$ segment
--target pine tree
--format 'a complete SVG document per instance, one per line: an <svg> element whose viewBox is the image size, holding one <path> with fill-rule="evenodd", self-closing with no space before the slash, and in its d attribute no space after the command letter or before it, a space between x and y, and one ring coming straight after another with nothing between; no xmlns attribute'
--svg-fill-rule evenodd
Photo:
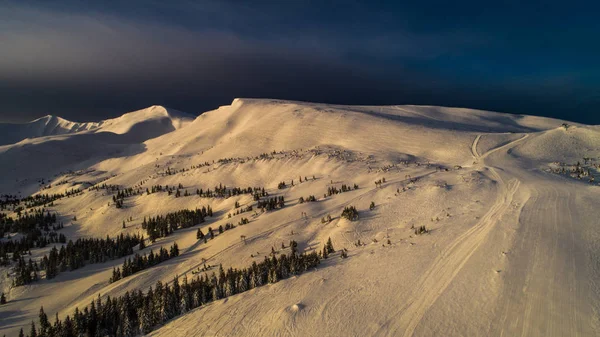
<svg viewBox="0 0 600 337"><path fill-rule="evenodd" d="M189 291L189 286L187 281L187 277L185 274L182 282L180 298L179 305L179 312L182 314L186 313L191 307L191 295Z"/></svg>
<svg viewBox="0 0 600 337"><path fill-rule="evenodd" d="M80 312L78 307L76 307L73 315L74 331L78 334L83 334L85 327L83 314Z"/></svg>
<svg viewBox="0 0 600 337"><path fill-rule="evenodd" d="M92 301L90 305L90 308L87 321L86 330L88 335L90 336L94 336L96 335L97 327L97 321L98 317L94 301Z"/></svg>
<svg viewBox="0 0 600 337"><path fill-rule="evenodd" d="M29 337L37 337L37 332L35 326L35 324L32 319L31 326Z"/></svg>
<svg viewBox="0 0 600 337"><path fill-rule="evenodd" d="M238 286L239 292L243 292L248 290L249 288L248 280L247 279L243 273L239 275Z"/></svg>
<svg viewBox="0 0 600 337"><path fill-rule="evenodd" d="M58 312L56 312L55 317L55 321L54 325L52 329L51 335L60 336L62 336L62 324L58 317Z"/></svg>
<svg viewBox="0 0 600 337"><path fill-rule="evenodd" d="M175 242L171 247L170 254L170 258L179 256L179 251L177 243Z"/></svg>
<svg viewBox="0 0 600 337"><path fill-rule="evenodd" d="M212 288L212 300L215 301L219 300L221 298L220 295L219 287L218 285L214 285Z"/></svg>
<svg viewBox="0 0 600 337"><path fill-rule="evenodd" d="M71 317L67 316L64 321L63 326L63 335L61 336L68 337L75 337L76 335L73 322L70 318Z"/></svg>
<svg viewBox="0 0 600 337"><path fill-rule="evenodd" d="M328 254L335 252L335 250L332 243L331 238L328 238L327 244L326 245L327 253L330 253Z"/></svg>
<svg viewBox="0 0 600 337"><path fill-rule="evenodd" d="M45 336L47 335L49 331L51 326L47 317L47 316L44 311L43 306L40 308L39 319L39 325L40 323L39 334L41 336Z"/></svg>
<svg viewBox="0 0 600 337"><path fill-rule="evenodd" d="M275 283L279 281L279 279L275 268L274 268L270 270L269 275L269 283Z"/></svg>
<svg viewBox="0 0 600 337"><path fill-rule="evenodd" d="M134 336L135 332L134 326L129 314L126 301L124 300L121 307L120 316L122 322L121 327L121 332L124 337Z"/></svg>
<svg viewBox="0 0 600 337"><path fill-rule="evenodd" d="M146 302L144 306L138 310L139 324L139 328L142 333L145 334L149 333L152 329L152 325L153 325L151 316L151 310L148 304L148 302Z"/></svg>

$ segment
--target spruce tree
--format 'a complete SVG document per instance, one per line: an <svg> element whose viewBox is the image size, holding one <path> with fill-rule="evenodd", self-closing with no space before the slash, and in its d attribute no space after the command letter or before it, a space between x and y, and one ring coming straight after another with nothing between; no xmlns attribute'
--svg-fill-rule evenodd
<svg viewBox="0 0 600 337"><path fill-rule="evenodd" d="M135 331L132 320L131 321L129 313L128 311L127 304L124 299L121 307L120 316L122 322L121 327L120 325L121 329L122 336L134 336Z"/></svg>
<svg viewBox="0 0 600 337"><path fill-rule="evenodd" d="M139 328L142 333L145 334L149 333L152 329L152 326L151 309L148 303L149 302L146 302L143 307L138 310L139 324Z"/></svg>
<svg viewBox="0 0 600 337"><path fill-rule="evenodd" d="M35 324L32 319L31 326L29 337L37 337L37 332L35 326Z"/></svg>
<svg viewBox="0 0 600 337"><path fill-rule="evenodd" d="M47 316L44 311L43 306L40 308L39 319L39 325L40 323L39 334L41 336L45 336L48 334L50 327L51 327L48 319Z"/></svg>
<svg viewBox="0 0 600 337"><path fill-rule="evenodd" d="M55 321L54 326L53 326L51 335L60 336L62 336L62 324L58 317L58 312L56 312L55 317Z"/></svg>
<svg viewBox="0 0 600 337"><path fill-rule="evenodd" d="M332 243L331 238L328 238L327 244L326 245L327 253L330 253L328 254L335 252L335 250Z"/></svg>
<svg viewBox="0 0 600 337"><path fill-rule="evenodd" d="M64 337L75 337L77 334L75 332L73 321L71 320L69 316L67 316L64 321L63 325L63 329L62 329Z"/></svg>

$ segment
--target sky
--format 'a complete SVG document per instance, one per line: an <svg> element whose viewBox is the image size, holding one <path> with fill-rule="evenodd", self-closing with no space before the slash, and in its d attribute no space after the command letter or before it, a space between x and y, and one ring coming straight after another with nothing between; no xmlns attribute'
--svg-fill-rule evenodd
<svg viewBox="0 0 600 337"><path fill-rule="evenodd" d="M213 0L181 1L80 1L58 0L52 1L0 0L0 122L22 122L50 114L77 121L93 121L118 116L126 112L158 104L195 114L228 104L236 97L276 98L340 104L382 105L410 104L464 107L504 112L547 116L591 124L600 124L600 37L600 2L557 1L495 2L469 1L421 1L402 3L398 1L217 1Z"/></svg>

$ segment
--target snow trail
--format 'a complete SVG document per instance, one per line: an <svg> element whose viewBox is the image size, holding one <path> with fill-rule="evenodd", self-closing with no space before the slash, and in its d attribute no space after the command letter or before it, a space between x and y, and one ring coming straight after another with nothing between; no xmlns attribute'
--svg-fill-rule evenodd
<svg viewBox="0 0 600 337"><path fill-rule="evenodd" d="M412 336L425 314L449 285L476 250L484 243L485 239L492 228L510 207L514 196L521 183L519 179L512 179L506 183L493 166L488 166L482 161L483 166L488 168L493 180L498 183L498 195L495 202L477 224L462 234L439 255L428 270L417 283L413 298L409 300L408 304L400 310L398 320L394 329L389 329L383 333L391 336L396 335L404 328L403 336ZM471 149L474 158L482 160L490 154L513 145L525 139L527 135L505 145L491 150L480 156L477 150L477 145L482 135L477 135L472 144Z"/></svg>

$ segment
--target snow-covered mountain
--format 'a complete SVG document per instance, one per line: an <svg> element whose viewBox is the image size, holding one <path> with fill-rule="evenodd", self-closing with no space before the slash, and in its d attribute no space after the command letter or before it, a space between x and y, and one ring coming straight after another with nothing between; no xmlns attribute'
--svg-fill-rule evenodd
<svg viewBox="0 0 600 337"><path fill-rule="evenodd" d="M97 128L99 124L94 122L84 123L72 122L56 116L48 115L27 123L20 124L6 123L0 123L0 145L5 145L15 143L28 138L36 138L46 136L60 135L90 130Z"/></svg>
<svg viewBox="0 0 600 337"><path fill-rule="evenodd" d="M58 231L69 239L113 237L129 233L148 234L145 220L167 213L210 206L214 213L203 222L159 238L136 253L145 254L178 243L181 255L110 283L114 267L122 267L125 257L72 270L64 269L55 278L36 281L24 286L11 287L11 269L1 266L0 291L7 293L8 303L0 306L0 334L16 335L22 326L27 332L42 305L49 317L71 315L99 297L104 301L162 285L206 275L219 274L219 267L242 269L291 252L290 241L296 241L298 252L320 252L330 237L336 250L317 267L296 275L272 274L265 283L234 295L238 278L215 295L198 294L202 305L190 311L179 297L176 317L150 327L154 336L226 336L594 336L600 334L600 244L600 208L600 128L548 118L432 106L345 106L267 99L236 99L229 105L192 117L156 106L97 123L72 124L60 121L60 132L0 146L0 194L53 194L79 188L84 193L59 199L44 206L66 225ZM284 197L284 207L268 210L260 208L253 188L258 188L260 200ZM31 249L31 259L39 261L54 245ZM353 221L341 216L344 209L354 205L359 217ZM215 239L197 239L197 229L208 235L210 226L215 232ZM117 188L129 191L117 208ZM207 188L216 193L219 187L225 191L221 196L206 194ZM14 218L17 210L9 206L3 212Z"/></svg>
<svg viewBox="0 0 600 337"><path fill-rule="evenodd" d="M4 164L0 169L0 194L12 192L20 194L30 194L38 188L41 181L48 181L56 174L88 168L90 165L106 159L132 155L143 152L145 141L158 137L184 127L193 121L195 116L158 106L153 106L148 108L128 113L116 118L96 122L80 123L70 122L58 117L47 117L24 124L17 124L17 127L7 124L0 125L0 129L5 128L13 131L0 136L1 142L7 142L11 139L23 139L15 143L0 146L0 158ZM37 165L30 165L33 161Z"/></svg>
<svg viewBox="0 0 600 337"><path fill-rule="evenodd" d="M49 115L39 118L27 123L18 124L12 123L0 123L0 145L4 145L16 143L26 139L86 132L112 132L118 134L122 134L127 132L138 124L152 122L157 123L158 129L151 134L162 134L169 128L169 124L175 129L179 128L195 117L175 110L165 108L161 106L153 106L148 108L128 113L116 118L104 120L97 122L73 122L57 116Z"/></svg>

